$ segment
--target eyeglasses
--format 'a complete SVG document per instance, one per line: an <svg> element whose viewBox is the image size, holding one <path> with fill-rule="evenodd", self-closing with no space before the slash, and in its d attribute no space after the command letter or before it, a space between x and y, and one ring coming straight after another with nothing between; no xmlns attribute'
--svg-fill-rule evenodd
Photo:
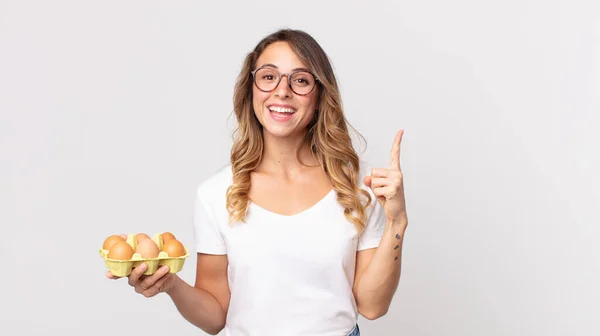
<svg viewBox="0 0 600 336"><path fill-rule="evenodd" d="M267 67L261 67L251 72L255 84L258 89L264 92L270 92L277 88L283 76L288 77L288 85L295 94L302 95L309 95L314 89L318 80L318 78L310 72L305 70L300 70L294 71L288 74L284 74L280 73L274 69Z"/></svg>

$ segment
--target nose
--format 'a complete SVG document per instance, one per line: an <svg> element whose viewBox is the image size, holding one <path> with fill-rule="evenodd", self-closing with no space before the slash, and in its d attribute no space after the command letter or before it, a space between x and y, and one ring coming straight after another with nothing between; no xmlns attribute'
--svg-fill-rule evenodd
<svg viewBox="0 0 600 336"><path fill-rule="evenodd" d="M277 97L290 97L291 95L291 89L289 85L289 77L286 75L282 75L280 81L278 85L275 89L274 92Z"/></svg>

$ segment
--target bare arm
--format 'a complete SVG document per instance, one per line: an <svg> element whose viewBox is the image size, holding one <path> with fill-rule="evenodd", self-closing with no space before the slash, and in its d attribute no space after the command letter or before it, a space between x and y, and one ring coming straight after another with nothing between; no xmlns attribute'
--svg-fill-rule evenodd
<svg viewBox="0 0 600 336"><path fill-rule="evenodd" d="M390 163L387 169L378 168L372 169L371 175L364 178L364 183L371 188L379 203L383 208L386 220L384 232L377 248L357 252L355 279L353 290L359 311L363 316L369 319L375 319L386 314L388 310L400 279L403 241L406 228L408 224L404 192L403 176L400 165L400 146L404 131L400 130L396 135L390 154Z"/></svg>
<svg viewBox="0 0 600 336"><path fill-rule="evenodd" d="M386 314L388 310L399 282L401 271L402 249L403 242L406 225L401 222L399 223L388 219L379 247L356 252L357 256L355 279L353 291L356 299L359 312L367 319L376 319Z"/></svg>
<svg viewBox="0 0 600 336"><path fill-rule="evenodd" d="M178 310L185 319L202 330L212 335L216 335L224 328L230 299L230 293L227 278L227 270L228 260L226 255L208 255L199 253L197 257L197 264L196 281L194 286L189 285L179 277L174 277L172 286L166 292L172 299Z"/></svg>

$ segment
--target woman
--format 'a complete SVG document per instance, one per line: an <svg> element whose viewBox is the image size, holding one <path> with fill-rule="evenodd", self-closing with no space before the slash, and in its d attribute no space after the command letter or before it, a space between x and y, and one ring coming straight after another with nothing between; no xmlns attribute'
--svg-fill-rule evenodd
<svg viewBox="0 0 600 336"><path fill-rule="evenodd" d="M170 296L185 319L211 335L225 329L225 335L313 335L359 335L357 320L359 313L369 320L379 318L387 312L400 277L402 243L407 223L402 177L399 160L402 131L397 134L392 147L390 167L372 169L358 157L352 146L333 70L325 53L314 39L302 31L280 30L264 38L246 58L235 88L234 110L238 123L230 164L201 183L197 190L194 227L197 256L196 285L190 286L175 274L169 274L166 265L151 276L143 276L144 266L133 269L128 282L137 292L149 297L164 291Z"/></svg>

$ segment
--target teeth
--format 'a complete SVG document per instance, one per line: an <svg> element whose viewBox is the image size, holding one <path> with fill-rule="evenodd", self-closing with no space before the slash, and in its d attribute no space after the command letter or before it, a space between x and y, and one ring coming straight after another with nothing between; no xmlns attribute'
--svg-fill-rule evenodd
<svg viewBox="0 0 600 336"><path fill-rule="evenodd" d="M295 110L290 108L286 108L274 106L273 106L269 108L271 111L283 113L294 113L295 111Z"/></svg>

